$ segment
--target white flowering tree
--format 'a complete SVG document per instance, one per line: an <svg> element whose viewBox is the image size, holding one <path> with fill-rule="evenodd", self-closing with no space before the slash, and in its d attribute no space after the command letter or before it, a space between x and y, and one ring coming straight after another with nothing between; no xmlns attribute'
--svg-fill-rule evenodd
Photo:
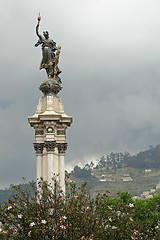
<svg viewBox="0 0 160 240"><path fill-rule="evenodd" d="M81 188L77 189L75 183L71 180L67 180L67 193L65 199L56 182L53 190L45 181L40 181L37 189L34 184L30 182L31 189L27 191L22 189L20 185L13 187L14 193L7 203L0 207L0 220L2 223L0 234L0 239L17 240L30 240L28 239L37 240L53 240L78 240L82 239L89 240L119 240L142 239L152 239L156 240L160 239L160 233L159 229L160 225L160 213L159 209L160 203L160 196L158 195L151 199L144 201L137 200L135 203L129 193L120 193L118 197L114 199L110 199L107 194L98 194L95 199L91 198L86 188L86 183L81 186Z"/></svg>

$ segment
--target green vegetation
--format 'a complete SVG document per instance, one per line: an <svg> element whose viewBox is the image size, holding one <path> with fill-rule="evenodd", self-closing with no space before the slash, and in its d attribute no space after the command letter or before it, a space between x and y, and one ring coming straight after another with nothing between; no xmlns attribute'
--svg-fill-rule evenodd
<svg viewBox="0 0 160 240"><path fill-rule="evenodd" d="M98 192L103 193L107 190L110 191L110 195L115 198L117 191L128 191L134 196L138 195L139 197L145 191L149 191L152 189L156 189L156 185L160 182L160 145L154 147L150 146L148 150L144 151L132 156L128 152L120 153L111 153L106 156L107 157L103 156L98 160L95 166L92 161L90 164L86 164L82 169L78 167L78 173L73 170L71 174L71 178L76 181L78 185L87 180L88 185L91 189L92 194L95 196Z"/></svg>
<svg viewBox="0 0 160 240"><path fill-rule="evenodd" d="M138 168L159 168L160 170L160 145L158 145L155 147L150 146L150 149L147 150L143 152L138 153L137 155L131 156L126 160L128 160L127 162L128 166L130 166Z"/></svg>
<svg viewBox="0 0 160 240"><path fill-rule="evenodd" d="M133 201L131 195L127 192L118 193L117 197L113 199L109 197L107 192L103 194L97 194L95 198L93 199L86 188L86 182L79 188L77 188L75 183L71 180L66 181L68 192L64 198L56 181L53 189L46 182L41 181L37 189L36 188L34 183L30 183L30 190L23 189L22 186L13 186L14 192L7 203L0 207L0 220L2 223L0 234L0 239L5 240L19 240L30 239L49 240L53 239L60 240L79 240L83 239L90 240L112 240L149 239L156 240L160 239L160 194L154 196L154 198L146 200L139 200Z"/></svg>

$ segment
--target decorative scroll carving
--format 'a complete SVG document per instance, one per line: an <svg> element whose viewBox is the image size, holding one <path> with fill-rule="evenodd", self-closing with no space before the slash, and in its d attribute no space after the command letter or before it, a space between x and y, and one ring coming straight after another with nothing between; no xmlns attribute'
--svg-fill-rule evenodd
<svg viewBox="0 0 160 240"><path fill-rule="evenodd" d="M34 147L36 154L42 154L43 153L44 143L34 143Z"/></svg>
<svg viewBox="0 0 160 240"><path fill-rule="evenodd" d="M45 141L45 145L47 152L54 151L56 146L56 141Z"/></svg>
<svg viewBox="0 0 160 240"><path fill-rule="evenodd" d="M54 131L55 130L51 127L48 127L46 130L47 133L53 133Z"/></svg>
<svg viewBox="0 0 160 240"><path fill-rule="evenodd" d="M66 133L65 129L57 129L57 135L66 135Z"/></svg>
<svg viewBox="0 0 160 240"><path fill-rule="evenodd" d="M35 135L44 135L44 130L40 129L36 129L35 131Z"/></svg>
<svg viewBox="0 0 160 240"><path fill-rule="evenodd" d="M65 154L65 153L67 149L67 143L57 143L56 146L57 144L58 152L61 154Z"/></svg>

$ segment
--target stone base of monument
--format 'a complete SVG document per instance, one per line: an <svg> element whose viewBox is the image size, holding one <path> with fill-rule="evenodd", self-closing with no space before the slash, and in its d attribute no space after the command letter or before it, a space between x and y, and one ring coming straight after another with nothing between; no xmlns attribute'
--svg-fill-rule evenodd
<svg viewBox="0 0 160 240"><path fill-rule="evenodd" d="M56 177L64 193L65 193L65 184L64 180L65 176L65 153L67 148L66 137L66 129L71 125L72 121L72 117L65 114L63 105L61 99L56 95L62 88L60 79L56 78L56 79L47 78L40 86L39 89L43 92L44 96L40 98L37 107L36 113L32 116L27 118L32 128L34 128L35 132L35 139L34 148L36 153L37 163L37 181L39 181L41 177L46 180L54 186L54 182L52 179Z"/></svg>

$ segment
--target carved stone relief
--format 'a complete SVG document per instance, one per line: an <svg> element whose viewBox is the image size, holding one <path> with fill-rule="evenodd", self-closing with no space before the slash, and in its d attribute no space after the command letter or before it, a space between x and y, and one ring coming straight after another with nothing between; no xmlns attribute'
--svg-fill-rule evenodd
<svg viewBox="0 0 160 240"><path fill-rule="evenodd" d="M56 141L45 141L45 145L46 149L47 152L51 152L52 150L52 153L55 149L56 145Z"/></svg>
<svg viewBox="0 0 160 240"><path fill-rule="evenodd" d="M46 130L47 133L53 133L54 131L53 127L48 127Z"/></svg>
<svg viewBox="0 0 160 240"><path fill-rule="evenodd" d="M34 147L36 154L42 154L43 153L44 143L34 143Z"/></svg>
<svg viewBox="0 0 160 240"><path fill-rule="evenodd" d="M57 143L56 145L58 149L58 152L61 154L65 154L65 153L67 149L67 143Z"/></svg>
<svg viewBox="0 0 160 240"><path fill-rule="evenodd" d="M66 133L65 129L57 129L57 135L66 135Z"/></svg>
<svg viewBox="0 0 160 240"><path fill-rule="evenodd" d="M44 130L42 129L36 129L35 131L35 135L44 135Z"/></svg>

